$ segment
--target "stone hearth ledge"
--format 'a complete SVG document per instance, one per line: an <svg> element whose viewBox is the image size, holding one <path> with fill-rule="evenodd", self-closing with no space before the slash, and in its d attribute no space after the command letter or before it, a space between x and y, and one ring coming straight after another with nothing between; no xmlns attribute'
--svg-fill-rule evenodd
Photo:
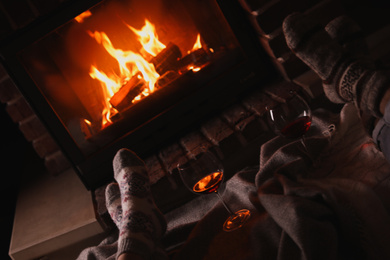
<svg viewBox="0 0 390 260"><path fill-rule="evenodd" d="M104 235L104 230L97 220L96 216L91 192L86 189L76 174L73 170L69 170L55 177L45 174L41 174L41 178L28 183L28 185L22 185L17 202L9 254L14 260L35 259L75 259L79 253L83 248L97 244Z"/></svg>

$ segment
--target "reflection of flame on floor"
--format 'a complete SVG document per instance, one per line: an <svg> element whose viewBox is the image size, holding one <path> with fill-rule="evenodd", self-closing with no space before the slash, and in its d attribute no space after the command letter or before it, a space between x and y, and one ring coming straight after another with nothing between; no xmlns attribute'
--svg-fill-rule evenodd
<svg viewBox="0 0 390 260"><path fill-rule="evenodd" d="M179 75L191 70L196 73L209 62L209 56L213 50L205 50L202 45L199 33L192 50L183 58L178 46L172 43L164 44L159 41L154 26L147 20L145 20L145 25L139 30L127 25L128 28L136 34L138 41L142 44L142 49L137 52L129 50L116 49L105 32L88 32L117 62L119 67L120 75L114 73L108 74L100 70L95 66L91 65L90 74L91 78L99 81L105 97L104 104L104 109L102 112L102 120L100 128L104 128L112 123L111 119L120 112L124 111L134 103L149 95L158 89L168 84L176 79ZM85 122L86 126L90 126L90 121Z"/></svg>

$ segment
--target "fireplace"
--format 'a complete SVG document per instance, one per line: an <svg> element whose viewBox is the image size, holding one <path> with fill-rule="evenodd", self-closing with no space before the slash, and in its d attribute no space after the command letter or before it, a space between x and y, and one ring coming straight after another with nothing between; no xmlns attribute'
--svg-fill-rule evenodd
<svg viewBox="0 0 390 260"><path fill-rule="evenodd" d="M235 1L202 0L198 1L162 0L117 0L95 1L86 0L67 3L56 11L34 22L0 48L4 66L17 84L19 89L74 167L87 187L93 189L112 178L111 160L118 148L127 147L142 156L147 156L171 139L181 134L222 108L232 103L241 95L262 84L273 72L241 5Z"/></svg>

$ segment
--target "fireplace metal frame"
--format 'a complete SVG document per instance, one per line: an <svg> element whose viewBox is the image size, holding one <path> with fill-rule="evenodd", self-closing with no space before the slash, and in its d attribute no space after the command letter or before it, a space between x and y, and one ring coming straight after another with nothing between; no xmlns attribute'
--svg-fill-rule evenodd
<svg viewBox="0 0 390 260"><path fill-rule="evenodd" d="M261 45L255 30L252 26L245 11L237 1L229 1L217 0L218 5L229 24L239 43L245 57L244 61L233 68L228 69L198 90L181 98L178 102L147 122L125 134L116 141L89 156L84 155L52 109L47 101L19 61L17 55L23 49L84 11L101 2L97 0L86 0L80 1L76 0L65 3L56 11L37 20L22 30L0 43L0 53L1 61L23 95L71 163L85 185L89 189L94 189L112 179L112 159L118 149L127 147L133 150L142 157L147 156L157 149L187 130L194 126L215 112L235 102L240 95L253 88L260 87L274 77L276 73Z"/></svg>

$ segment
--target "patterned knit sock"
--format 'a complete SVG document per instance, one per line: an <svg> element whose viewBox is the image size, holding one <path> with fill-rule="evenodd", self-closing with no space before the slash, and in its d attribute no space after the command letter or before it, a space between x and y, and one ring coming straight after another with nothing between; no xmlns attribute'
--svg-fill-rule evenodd
<svg viewBox="0 0 390 260"><path fill-rule="evenodd" d="M122 209L120 192L119 185L116 183L110 183L106 188L105 192L106 202L106 207L113 221L119 229L120 225L122 218Z"/></svg>
<svg viewBox="0 0 390 260"><path fill-rule="evenodd" d="M346 15L342 15L334 19L325 26L325 29L331 38L336 40L338 44L342 46L345 51L351 53L349 54L353 56L362 59L367 59L368 53L369 53L367 44L364 38L362 30L360 26L356 22Z"/></svg>
<svg viewBox="0 0 390 260"><path fill-rule="evenodd" d="M285 18L283 25L283 29L287 45L295 54L298 57L317 73L320 78L325 81L330 82L334 79L334 69L346 62L348 58L344 53L343 48L338 44L336 40L333 40L325 30L318 24L310 20L304 16L298 13L294 13ZM337 95L335 98L338 102L343 102L349 101Z"/></svg>
<svg viewBox="0 0 390 260"><path fill-rule="evenodd" d="M324 83L324 92L330 100L336 103L354 102L361 112L364 123L367 129L371 131L373 126L372 123L378 118L382 116L379 110L379 105L382 97L385 92L390 86L390 78L388 72L384 71L374 70L372 63L364 60L360 60L344 50L342 46L325 31L325 29L301 14L295 13L286 17L283 23L283 29L287 44L292 51L304 62L317 73ZM329 25L327 30L332 31Z"/></svg>
<svg viewBox="0 0 390 260"><path fill-rule="evenodd" d="M116 154L113 161L115 179L118 183L120 192L122 209L122 218L119 227L118 250L117 257L125 252L130 252L135 253L147 259L151 258L151 256L160 251L160 240L166 229L166 223L163 216L156 206L151 194L149 180L144 163L140 158L131 151L126 149L121 149Z"/></svg>

